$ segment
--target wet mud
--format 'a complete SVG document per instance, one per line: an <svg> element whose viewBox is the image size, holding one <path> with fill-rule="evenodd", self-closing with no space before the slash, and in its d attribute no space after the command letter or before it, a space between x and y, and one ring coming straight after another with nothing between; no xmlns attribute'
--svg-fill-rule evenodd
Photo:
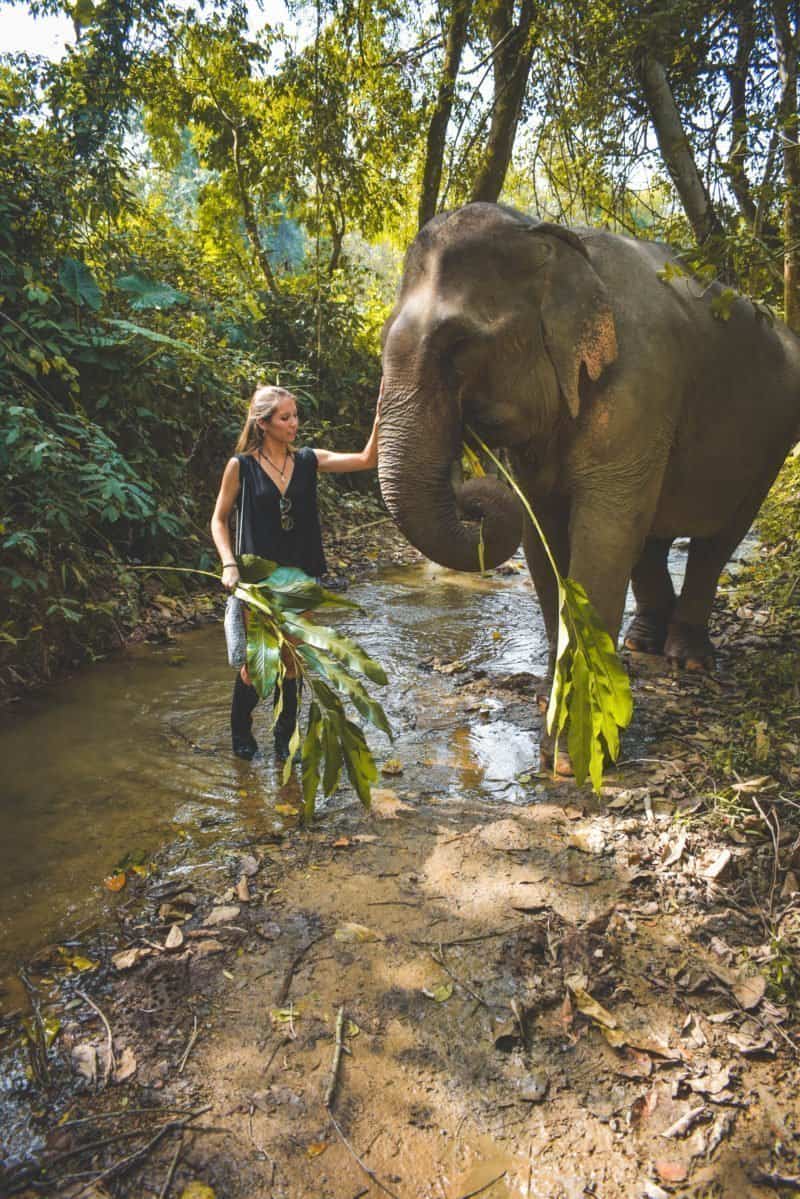
<svg viewBox="0 0 800 1199"><path fill-rule="evenodd" d="M6 1193L180 1197L194 1182L231 1199L350 1199L371 1194L421 1199L712 1196L729 1199L790 1193L799 1173L797 1032L794 1010L777 987L770 930L782 929L788 954L797 935L792 765L743 782L738 820L709 819L706 795L722 684L665 677L656 661L630 658L637 696L636 726L601 796L537 773L543 639L528 582L517 573L467 585L422 567L423 574L386 574L368 612L348 618L348 631L384 662L392 682L385 700L397 741L374 743L385 773L368 814L344 788L302 830L297 781L282 787L269 758L234 764L224 743L224 668L196 683L204 631L181 642L191 670L157 663L148 698L128 693L147 749L140 773L151 853L119 894L104 893L105 921L75 943L44 950L6 995ZM34 1031L21 1047L13 1004L33 1022L59 1021L52 1045ZM94 880L114 861L88 846L78 868ZM774 841L760 822L752 797L783 821ZM105 793L80 775L89 808ZM152 718L170 681L171 715ZM88 916L99 888L85 883Z"/></svg>

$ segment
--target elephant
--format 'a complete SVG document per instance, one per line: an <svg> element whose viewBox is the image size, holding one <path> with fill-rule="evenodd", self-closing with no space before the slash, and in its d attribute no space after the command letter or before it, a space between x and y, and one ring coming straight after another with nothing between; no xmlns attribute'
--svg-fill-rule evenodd
<svg viewBox="0 0 800 1199"><path fill-rule="evenodd" d="M748 529L800 429L800 339L742 296L692 276L668 246L597 229L567 227L535 219L504 205L474 203L436 216L421 229L407 252L397 300L383 330L383 396L379 430L379 481L385 504L406 538L426 556L449 569L478 571L480 538L486 569L512 556L521 540L541 606L554 663L558 591L540 539L509 488L494 477L458 482L464 429L471 426L489 446L506 451L519 485L537 515L561 571L581 583L616 645L629 581L637 604L624 644L689 669L710 669L714 659L708 624L721 570ZM675 537L690 538L685 579L677 596L666 563Z"/></svg>

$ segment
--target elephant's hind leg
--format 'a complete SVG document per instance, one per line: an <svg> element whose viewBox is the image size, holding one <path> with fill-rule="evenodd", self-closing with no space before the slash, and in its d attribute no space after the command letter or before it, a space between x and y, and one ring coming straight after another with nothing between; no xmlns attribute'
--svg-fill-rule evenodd
<svg viewBox="0 0 800 1199"><path fill-rule="evenodd" d="M630 577L637 607L636 614L627 629L624 638L625 647L636 652L659 655L663 653L676 601L674 589L667 562L671 539L648 538Z"/></svg>

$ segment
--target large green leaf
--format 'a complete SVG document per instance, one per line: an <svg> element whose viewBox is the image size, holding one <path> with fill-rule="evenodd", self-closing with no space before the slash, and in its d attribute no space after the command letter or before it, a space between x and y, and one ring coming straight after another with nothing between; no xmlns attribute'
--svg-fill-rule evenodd
<svg viewBox="0 0 800 1199"><path fill-rule="evenodd" d="M102 304L102 294L89 268L83 263L71 257L64 257L59 272L59 280L64 290L72 301L77 305L84 305L97 312Z"/></svg>
<svg viewBox="0 0 800 1199"><path fill-rule="evenodd" d="M377 684L385 684L387 679L383 668L366 654L356 643L326 626L316 625L298 615L287 613L285 619L287 628L315 648L326 650L346 664L349 668L358 671Z"/></svg>
<svg viewBox="0 0 800 1199"><path fill-rule="evenodd" d="M247 666L253 686L262 700L271 697L278 676L280 660L280 640L276 633L274 623L259 610L251 607L247 625Z"/></svg>
<svg viewBox="0 0 800 1199"><path fill-rule="evenodd" d="M615 761L619 752L619 730L627 726L632 718L633 704L629 679L618 658L614 644L580 583L561 576L543 530L528 501L511 474L479 437L472 432L473 438L504 475L525 507L547 554L556 579L558 599L558 631L555 668L547 714L547 729L555 738L554 759L557 755L559 735L567 728L568 746L576 781L580 784L589 776L596 792L600 790L605 754Z"/></svg>
<svg viewBox="0 0 800 1199"><path fill-rule="evenodd" d="M241 554L238 559L240 575L243 582L253 584L261 582L276 570L276 562L251 554Z"/></svg>
<svg viewBox="0 0 800 1199"><path fill-rule="evenodd" d="M116 286L128 294L132 309L137 310L170 308L175 305L188 302L189 297L164 282L154 282L138 272L133 272L128 275L116 278Z"/></svg>
<svg viewBox="0 0 800 1199"><path fill-rule="evenodd" d="M323 738L325 762L322 784L323 788L323 794L327 796L333 793L339 783L343 761L341 739L337 732L338 718L332 713L327 713L323 728Z"/></svg>
<svg viewBox="0 0 800 1199"><path fill-rule="evenodd" d="M204 355L188 343L168 336L130 321L116 318L106 318L106 323L133 336L137 336L175 350L204 360Z"/></svg>
<svg viewBox="0 0 800 1199"><path fill-rule="evenodd" d="M371 797L370 784L378 780L378 771L361 729L351 721L346 720L341 732L341 744L347 773L352 785L365 808L369 809L371 805Z"/></svg>
<svg viewBox="0 0 800 1199"><path fill-rule="evenodd" d="M343 668L337 660L321 651L317 651L316 658L319 669L333 682L340 692L346 694L352 701L357 710L368 720L391 738L393 733L381 704L370 697L363 685Z"/></svg>
<svg viewBox="0 0 800 1199"><path fill-rule="evenodd" d="M307 821L314 817L315 799L321 776L322 738L323 722L319 706L316 702L312 702L309 713L307 733L303 743L301 759L302 765L302 780L304 800L304 815Z"/></svg>
<svg viewBox="0 0 800 1199"><path fill-rule="evenodd" d="M297 568L285 567L277 567L263 582L273 593L282 608L299 611L310 610L322 607L344 607L357 609L359 605L348 599L324 589L313 579Z"/></svg>

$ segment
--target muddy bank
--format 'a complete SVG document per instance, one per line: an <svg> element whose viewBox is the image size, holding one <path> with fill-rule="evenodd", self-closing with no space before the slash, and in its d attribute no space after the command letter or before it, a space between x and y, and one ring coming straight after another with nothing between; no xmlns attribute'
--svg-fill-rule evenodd
<svg viewBox="0 0 800 1199"><path fill-rule="evenodd" d="M417 684L405 694L407 736L396 753L403 773L384 777L371 815L344 797L309 830L296 828L297 787L271 796L243 780L241 801L253 809L251 828L216 832L199 856L173 844L128 883L112 930L39 958L20 983L34 1004L26 1056L16 1052L19 1022L6 1025L6 1128L17 1133L2 1192L179 1196L194 1180L232 1198L379 1195L461 1198L478 1193L491 1196L775 1195L800 1176L797 1118L798 803L796 665L787 647L749 612L718 625L722 663L714 680L671 678L652 659L628 659L636 690L638 731L600 798L516 768L510 804L501 789L480 801L458 746L464 721L503 741L505 727L535 727L536 678L515 671L489 676L455 658L417 664ZM433 677L436 710L414 728L411 719ZM334 1072L339 1011L344 1051Z"/></svg>

